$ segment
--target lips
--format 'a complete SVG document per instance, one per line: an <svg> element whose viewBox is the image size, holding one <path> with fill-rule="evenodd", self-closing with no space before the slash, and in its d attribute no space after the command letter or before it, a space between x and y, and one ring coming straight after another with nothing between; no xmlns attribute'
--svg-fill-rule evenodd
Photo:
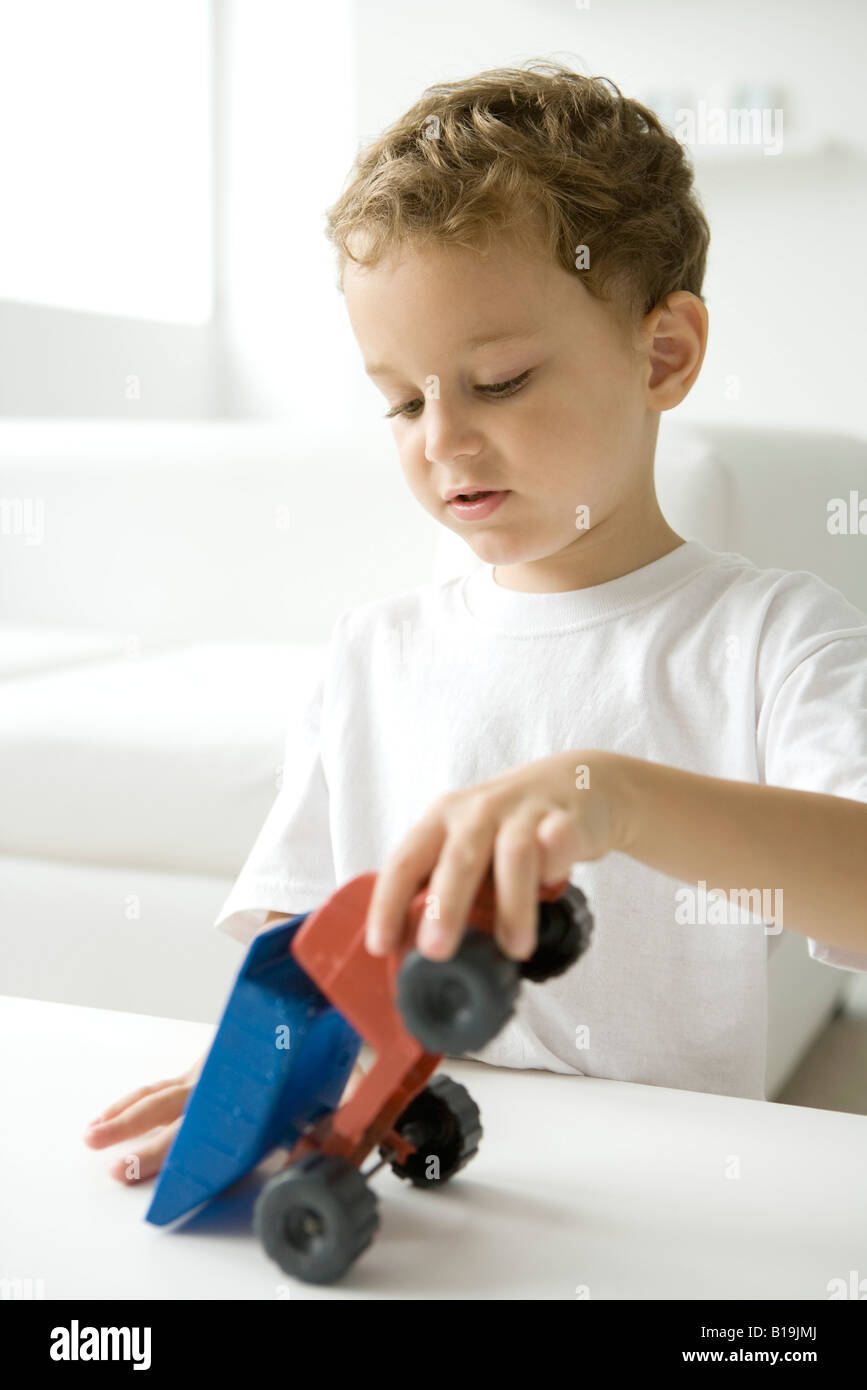
<svg viewBox="0 0 867 1390"><path fill-rule="evenodd" d="M445 502L451 502L459 497L464 500L470 497L474 498L480 495L489 495L496 490L484 488L480 485L468 484L461 487L450 489L444 496Z"/></svg>
<svg viewBox="0 0 867 1390"><path fill-rule="evenodd" d="M452 492L448 495L447 504L452 515L467 521L472 521L485 519L498 509L510 495L510 490L495 491L489 490Z"/></svg>

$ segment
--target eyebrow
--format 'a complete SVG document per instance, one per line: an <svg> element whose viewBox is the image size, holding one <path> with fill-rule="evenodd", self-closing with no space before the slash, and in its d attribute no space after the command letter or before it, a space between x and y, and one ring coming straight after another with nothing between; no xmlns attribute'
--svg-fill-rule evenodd
<svg viewBox="0 0 867 1390"><path fill-rule="evenodd" d="M465 345L467 349L473 351L492 344L513 339L533 337L538 334L542 329L506 329L493 333L489 333L469 339ZM364 368L368 376L373 377L390 374L397 375L394 369L383 363L375 363Z"/></svg>

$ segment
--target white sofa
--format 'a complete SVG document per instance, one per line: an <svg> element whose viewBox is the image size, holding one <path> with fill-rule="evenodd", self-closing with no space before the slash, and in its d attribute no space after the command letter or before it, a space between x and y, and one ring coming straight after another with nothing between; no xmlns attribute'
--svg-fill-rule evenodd
<svg viewBox="0 0 867 1390"><path fill-rule="evenodd" d="M0 428L0 992L201 1020L215 1020L239 960L238 945L211 926L277 791L285 730L304 702L336 612L362 600L453 574L474 562L464 546L428 519L406 490L388 433L349 440L301 440L289 426L214 423L150 424L13 421ZM657 466L659 498L673 527L716 548L741 551L762 564L812 569L867 611L867 570L859 537L831 537L825 525L827 498L867 488L867 443L842 437L679 425L665 417ZM846 992L853 976L810 960L804 937L769 937L769 1096L777 1092Z"/></svg>

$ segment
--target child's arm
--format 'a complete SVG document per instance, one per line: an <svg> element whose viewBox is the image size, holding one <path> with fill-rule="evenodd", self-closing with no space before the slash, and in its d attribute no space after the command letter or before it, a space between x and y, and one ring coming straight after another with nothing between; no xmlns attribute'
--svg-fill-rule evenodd
<svg viewBox="0 0 867 1390"><path fill-rule="evenodd" d="M834 795L718 779L618 754L619 772L626 801L624 854L687 883L704 880L709 888L769 890L781 900L783 926L832 946L867 953L867 804Z"/></svg>
<svg viewBox="0 0 867 1390"><path fill-rule="evenodd" d="M506 954L526 959L536 942L536 885L567 877L575 861L597 860L616 850L686 883L705 881L709 888L746 891L758 888L782 894L785 927L843 949L867 953L867 805L847 798L714 778L606 751L575 750L521 766L489 781L442 796L401 842L379 874L369 912L367 942L372 953L386 953L399 940L410 899L425 881L435 908L420 930L417 945L434 960L453 955L481 880L493 861L498 908L497 938Z"/></svg>

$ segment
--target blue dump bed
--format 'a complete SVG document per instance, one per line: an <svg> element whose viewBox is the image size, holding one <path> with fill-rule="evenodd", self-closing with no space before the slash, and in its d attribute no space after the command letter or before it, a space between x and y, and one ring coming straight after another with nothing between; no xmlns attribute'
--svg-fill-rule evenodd
<svg viewBox="0 0 867 1390"><path fill-rule="evenodd" d="M361 1039L306 975L289 950L291 939L309 914L303 914L263 932L253 940L231 993L197 1085L189 1099L180 1128L160 1174L146 1220L159 1226L168 1224L206 1202L255 1167L274 1147L290 1147L310 1124L337 1107L361 1046Z"/></svg>

